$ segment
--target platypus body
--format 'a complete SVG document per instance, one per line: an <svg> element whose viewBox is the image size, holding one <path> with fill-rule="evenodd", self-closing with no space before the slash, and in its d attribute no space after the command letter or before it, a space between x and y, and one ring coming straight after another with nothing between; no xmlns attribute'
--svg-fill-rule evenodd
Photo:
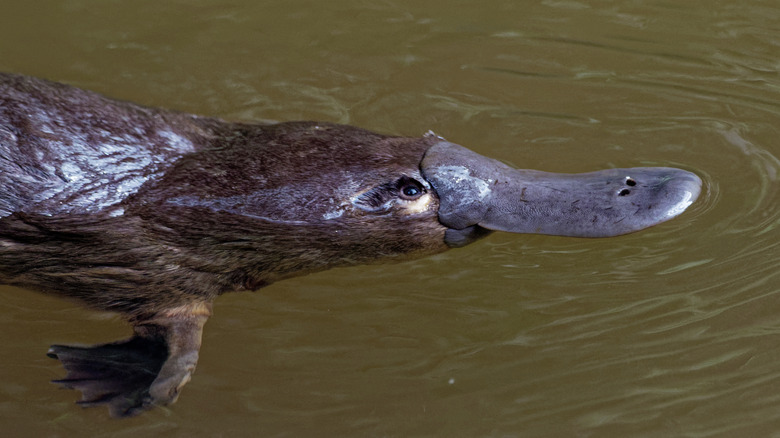
<svg viewBox="0 0 780 438"><path fill-rule="evenodd" d="M196 366L202 329L216 296L229 291L255 290L282 279L339 266L414 258L462 246L496 231L592 237L605 237L633 232L677 216L695 200L701 189L701 180L693 173L671 168L633 168L567 175L515 169L430 134L417 138L387 136L345 125L311 122L268 124L235 123L117 101L74 87L25 76L0 73L0 283L71 297L95 309L119 312L133 325L135 335L128 340L90 347L53 346L48 354L62 361L69 375L58 383L83 391L82 405L107 404L113 416L134 415L154 405L172 403Z"/></svg>

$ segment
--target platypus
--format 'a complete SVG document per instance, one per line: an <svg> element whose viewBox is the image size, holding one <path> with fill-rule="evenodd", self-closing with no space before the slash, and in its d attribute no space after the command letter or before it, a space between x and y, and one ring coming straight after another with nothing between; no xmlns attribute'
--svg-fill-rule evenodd
<svg viewBox="0 0 780 438"><path fill-rule="evenodd" d="M89 347L51 346L48 355L61 361L68 375L57 383L82 391L83 405L107 404L113 416L131 416L151 407L174 402L196 366L203 328L215 298L229 291L253 291L283 279L339 266L410 259L469 244L495 231L601 238L634 232L677 216L696 200L703 182L694 173L674 168L624 168L577 174L558 174L516 169L429 133L417 138L385 135L350 126L319 122L253 123L233 122L119 101L71 86L16 74L0 74L0 283L75 299L94 309L117 312L133 326L134 336L127 340Z"/></svg>

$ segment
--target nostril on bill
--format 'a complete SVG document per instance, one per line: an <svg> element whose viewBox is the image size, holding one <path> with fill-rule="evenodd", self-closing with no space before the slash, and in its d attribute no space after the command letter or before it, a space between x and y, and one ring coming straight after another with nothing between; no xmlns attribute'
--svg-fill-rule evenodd
<svg viewBox="0 0 780 438"><path fill-rule="evenodd" d="M631 191L628 189L623 189L619 191L618 195L621 196L625 196L629 195Z"/></svg>
<svg viewBox="0 0 780 438"><path fill-rule="evenodd" d="M635 180L629 177L627 177L625 183L627 185L632 187L636 185L637 183Z"/></svg>

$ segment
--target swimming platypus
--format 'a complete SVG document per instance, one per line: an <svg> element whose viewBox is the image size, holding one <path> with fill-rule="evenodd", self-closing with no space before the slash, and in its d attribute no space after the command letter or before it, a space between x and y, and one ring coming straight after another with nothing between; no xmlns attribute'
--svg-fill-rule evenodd
<svg viewBox="0 0 780 438"><path fill-rule="evenodd" d="M607 237L633 232L678 216L698 197L702 181L691 172L670 168L613 169L581 174L558 174L515 169L430 133L418 138L388 136L345 125L311 122L267 124L236 123L116 101L75 87L24 76L0 73L0 283L68 297L99 310L118 312L132 324L135 335L128 340L90 347L51 346L49 356L60 359L69 374L58 383L82 391L82 405L107 404L113 416L133 415L154 405L173 403L196 366L203 327L216 297L228 291L256 290L282 279L339 266L414 258L463 246L496 231L588 237Z"/></svg>

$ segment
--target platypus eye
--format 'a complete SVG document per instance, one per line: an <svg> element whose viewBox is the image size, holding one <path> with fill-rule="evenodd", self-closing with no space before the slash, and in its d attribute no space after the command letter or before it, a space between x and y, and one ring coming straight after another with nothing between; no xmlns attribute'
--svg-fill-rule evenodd
<svg viewBox="0 0 780 438"><path fill-rule="evenodd" d="M397 185L399 191L399 195L402 199L407 200L414 200L418 198L424 194L425 190L421 184L415 179L404 176L398 180Z"/></svg>
<svg viewBox="0 0 780 438"><path fill-rule="evenodd" d="M426 192L425 187L418 181L407 176L403 176L394 182L389 182L373 188L361 193L353 198L352 203L356 206L365 211L376 213L386 212L393 207L399 198L403 201L414 201L422 197Z"/></svg>
<svg viewBox="0 0 780 438"><path fill-rule="evenodd" d="M421 192L419 188L410 185L403 188L402 191L403 194L408 197L413 197L418 196Z"/></svg>

